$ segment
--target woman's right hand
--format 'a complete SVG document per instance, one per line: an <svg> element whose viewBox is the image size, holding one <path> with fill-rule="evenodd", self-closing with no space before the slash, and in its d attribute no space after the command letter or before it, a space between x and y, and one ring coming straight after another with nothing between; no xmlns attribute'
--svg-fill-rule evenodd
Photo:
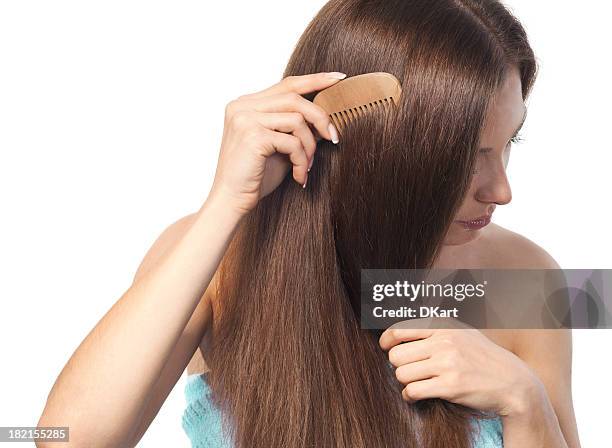
<svg viewBox="0 0 612 448"><path fill-rule="evenodd" d="M239 97L226 105L223 137L211 194L221 196L222 200L242 215L254 208L258 201L278 187L286 175L289 168L293 165L293 178L305 189L308 173L313 161L317 140L322 137L337 143L338 134L325 110L300 95L325 89L344 78L343 74L331 72L287 77L278 83L262 91Z"/></svg>

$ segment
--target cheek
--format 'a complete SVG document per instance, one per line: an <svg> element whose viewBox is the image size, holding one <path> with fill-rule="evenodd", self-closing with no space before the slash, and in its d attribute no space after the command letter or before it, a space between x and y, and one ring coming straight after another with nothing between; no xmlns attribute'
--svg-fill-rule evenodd
<svg viewBox="0 0 612 448"><path fill-rule="evenodd" d="M472 179L470 186L457 211L453 219L458 219L465 218L465 216L470 215L474 208L475 194L478 188L479 180L475 174Z"/></svg>
<svg viewBox="0 0 612 448"><path fill-rule="evenodd" d="M508 146L504 152L503 155L503 164L505 169L507 169L509 163L511 150L511 145L508 145Z"/></svg>

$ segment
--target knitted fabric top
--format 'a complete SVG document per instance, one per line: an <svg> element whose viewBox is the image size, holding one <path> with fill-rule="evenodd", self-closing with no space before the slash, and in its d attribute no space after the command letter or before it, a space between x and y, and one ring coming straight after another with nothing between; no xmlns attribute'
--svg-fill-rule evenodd
<svg viewBox="0 0 612 448"><path fill-rule="evenodd" d="M211 401L211 390L203 374L188 375L184 392L187 404L182 417L182 427L191 441L192 448L231 448L223 434L221 424L221 416L219 411ZM477 432L476 441L473 448L498 448L503 447L502 428L501 419L497 417L493 419L474 420Z"/></svg>

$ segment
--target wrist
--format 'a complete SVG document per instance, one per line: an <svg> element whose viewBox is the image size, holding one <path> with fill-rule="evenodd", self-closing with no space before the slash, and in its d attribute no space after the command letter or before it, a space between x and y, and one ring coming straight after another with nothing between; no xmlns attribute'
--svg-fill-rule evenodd
<svg viewBox="0 0 612 448"><path fill-rule="evenodd" d="M228 214L238 218L239 220L250 212L254 205L249 195L242 195L238 194L230 187L223 182L219 182L215 179L209 193L205 203L207 202L226 209Z"/></svg>
<svg viewBox="0 0 612 448"><path fill-rule="evenodd" d="M203 215L212 215L217 223L222 226L227 226L234 227L238 225L245 213L238 208L232 206L231 202L227 200L224 196L218 193L214 189L208 196L200 208L197 213L198 218Z"/></svg>

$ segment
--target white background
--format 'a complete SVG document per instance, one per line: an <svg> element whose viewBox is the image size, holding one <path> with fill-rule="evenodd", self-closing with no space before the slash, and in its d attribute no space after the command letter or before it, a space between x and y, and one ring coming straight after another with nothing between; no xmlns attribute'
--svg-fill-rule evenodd
<svg viewBox="0 0 612 448"><path fill-rule="evenodd" d="M96 2L68 1L0 2L0 228L0 336L2 356L0 375L0 426L35 426L52 384L74 349L130 284L144 253L166 226L200 207L211 185L221 136L225 103L240 95L264 88L278 81L299 35L324 1L265 1L261 2L123 1ZM546 249L565 268L612 268L609 203L610 183L610 92L608 62L610 50L609 2L591 0L583 2L514 0L507 2L524 24L541 65L523 134L527 142L514 147L509 168L514 201L496 210L495 222L528 237ZM600 447L609 444L608 406L612 398L610 390L612 331L574 331L574 400L583 447ZM184 379L176 386L140 446L189 446L181 426Z"/></svg>

